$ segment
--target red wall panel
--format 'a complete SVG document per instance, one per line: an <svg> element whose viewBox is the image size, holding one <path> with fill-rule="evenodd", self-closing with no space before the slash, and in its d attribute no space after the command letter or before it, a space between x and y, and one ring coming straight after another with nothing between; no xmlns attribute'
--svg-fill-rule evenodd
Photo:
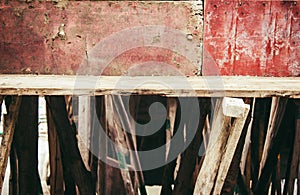
<svg viewBox="0 0 300 195"><path fill-rule="evenodd" d="M233 1L205 0L204 30L204 62L202 70L204 75L240 75L273 76L300 76L300 1Z"/></svg>

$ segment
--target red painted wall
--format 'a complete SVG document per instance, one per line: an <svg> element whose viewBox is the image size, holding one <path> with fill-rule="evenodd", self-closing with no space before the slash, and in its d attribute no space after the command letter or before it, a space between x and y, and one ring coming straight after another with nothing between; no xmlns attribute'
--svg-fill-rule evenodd
<svg viewBox="0 0 300 195"><path fill-rule="evenodd" d="M130 2L126 1L120 2L90 1L63 1L59 3L34 1L30 3L15 1L0 1L0 73L12 73L61 74L81 74L122 75L126 74L137 75L176 75L180 74L192 75L199 69L202 53L199 45L202 35L202 21L197 13L195 4L184 2Z"/></svg>
<svg viewBox="0 0 300 195"><path fill-rule="evenodd" d="M243 1L229 0L231 1L209 0L205 0L204 33L204 58L203 75L210 75L218 74L225 75L246 75L269 76L300 76L300 1L281 1L275 0L261 1L249 0Z"/></svg>

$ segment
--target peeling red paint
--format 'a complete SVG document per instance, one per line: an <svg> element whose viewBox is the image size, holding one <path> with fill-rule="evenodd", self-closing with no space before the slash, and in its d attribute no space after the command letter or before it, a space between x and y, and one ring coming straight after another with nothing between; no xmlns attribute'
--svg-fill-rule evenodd
<svg viewBox="0 0 300 195"><path fill-rule="evenodd" d="M58 4L53 2L43 2L33 1L30 3L15 1L7 1L0 4L0 73L26 73L49 74L76 74L78 69L86 57L93 57L88 55L95 47L100 42L111 35L122 30L139 26L156 25L163 26L180 31L183 35L192 34L194 42L200 43L202 35L202 28L201 19L195 14L194 3L190 2L134 2L122 1L118 2L96 1L60 1ZM195 62L189 62L177 53L166 49L153 49L148 51L146 47L140 50L134 49L126 52L115 59L111 64L114 68L106 71L106 74L113 75L119 75L124 73L132 65L140 63L140 59L128 58L128 56L138 56L143 55L144 62L155 60L168 64L176 69L181 73L191 76L198 67L199 63ZM196 48L189 48L190 52L194 52L194 56L201 60L201 51ZM114 46L106 47L110 50L114 50L114 47L118 47L118 42ZM168 56L166 59L159 56ZM145 74L144 71L139 74Z"/></svg>
<svg viewBox="0 0 300 195"><path fill-rule="evenodd" d="M245 75L268 76L300 76L300 1L231 1L205 0L204 33L204 54L210 57L204 56L203 75L219 74L224 75Z"/></svg>

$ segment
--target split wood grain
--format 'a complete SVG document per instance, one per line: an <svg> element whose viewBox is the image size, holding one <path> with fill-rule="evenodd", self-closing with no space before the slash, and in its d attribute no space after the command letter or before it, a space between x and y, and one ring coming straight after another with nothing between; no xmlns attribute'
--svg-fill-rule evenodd
<svg viewBox="0 0 300 195"><path fill-rule="evenodd" d="M240 76L207 76L203 77L195 76L191 77L169 76L136 76L132 77L128 76L88 76L54 75L12 75L2 74L0 77L0 95L75 95L91 95L124 94L135 94L148 95L152 94L168 96L195 97L193 96L204 97L266 97L275 96L296 98L300 98L300 77L262 77Z"/></svg>
<svg viewBox="0 0 300 195"><path fill-rule="evenodd" d="M7 116L5 117L4 126L4 133L1 144L0 151L0 193L1 193L7 165L8 159L8 155L9 157L12 142L16 123L18 118L20 103L21 105L21 97L12 96L12 101L9 107L9 111Z"/></svg>
<svg viewBox="0 0 300 195"><path fill-rule="evenodd" d="M197 179L197 182L195 187L194 194L220 194L232 159L242 130L249 111L249 105L243 104L244 105L238 104L243 111L245 115L240 118L236 118L234 123L231 124L232 117L224 115L224 109L226 112L226 104L227 100L225 98L223 105L221 99L217 101L214 112L211 134L203 164Z"/></svg>

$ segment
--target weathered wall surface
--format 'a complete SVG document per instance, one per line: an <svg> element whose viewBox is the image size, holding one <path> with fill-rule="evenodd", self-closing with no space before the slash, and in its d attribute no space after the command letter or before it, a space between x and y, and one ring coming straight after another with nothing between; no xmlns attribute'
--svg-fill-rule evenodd
<svg viewBox="0 0 300 195"><path fill-rule="evenodd" d="M268 76L300 76L300 1L281 1L273 0L261 1L247 0L243 1L233 0L228 1L214 0L205 0L204 31L203 35L202 8L201 2L139 2L117 1L108 2L100 1L48 1L44 2L34 1L25 2L13 1L1 1L0 6L0 73L73 74L114 75L191 75L202 72L203 75L245 75ZM204 56L202 60L202 45Z"/></svg>
<svg viewBox="0 0 300 195"><path fill-rule="evenodd" d="M0 73L70 74L121 75L127 74L136 75L155 75L159 74L170 75L178 74L193 75L199 68L202 55L200 44L202 36L202 22L198 2L131 2L125 1L121 2L87 1L61 1L57 2L51 1L42 2L36 1L25 2L13 1L0 1Z"/></svg>
<svg viewBox="0 0 300 195"><path fill-rule="evenodd" d="M248 75L271 76L300 76L300 1L280 1L276 0L258 1L249 0L243 1L235 1L205 0L205 13L204 48L205 52L203 72L206 75L216 74L229 75Z"/></svg>

